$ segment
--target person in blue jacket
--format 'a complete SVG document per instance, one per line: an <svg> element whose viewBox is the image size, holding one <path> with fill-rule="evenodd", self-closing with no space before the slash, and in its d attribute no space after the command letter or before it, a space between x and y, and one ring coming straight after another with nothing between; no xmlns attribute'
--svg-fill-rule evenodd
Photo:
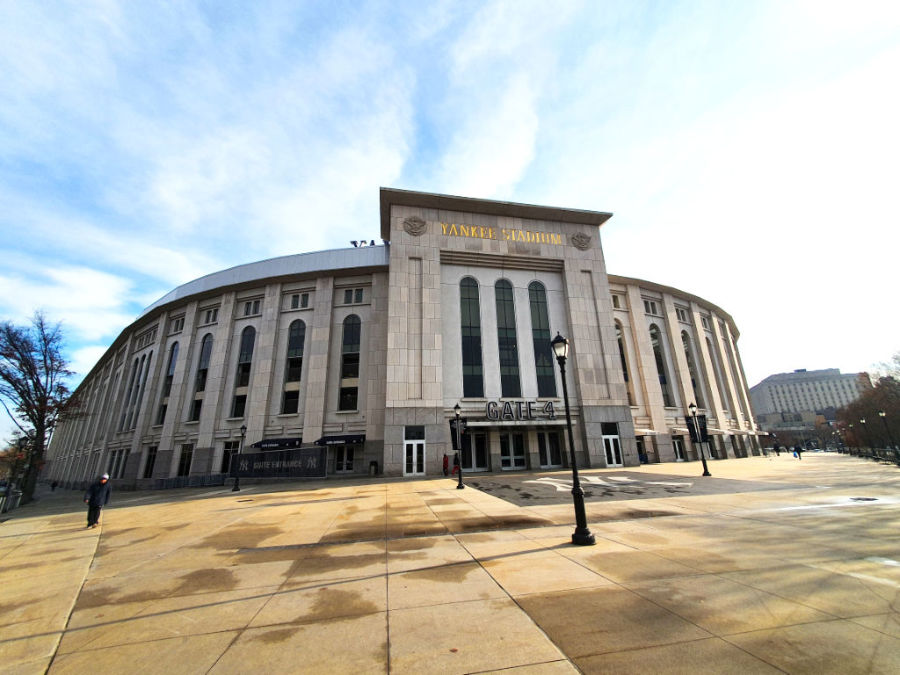
<svg viewBox="0 0 900 675"><path fill-rule="evenodd" d="M109 475L105 473L89 487L85 494L84 500L87 505L88 503L87 528L97 528L102 507L106 505L109 501L111 492L111 487L109 483Z"/></svg>

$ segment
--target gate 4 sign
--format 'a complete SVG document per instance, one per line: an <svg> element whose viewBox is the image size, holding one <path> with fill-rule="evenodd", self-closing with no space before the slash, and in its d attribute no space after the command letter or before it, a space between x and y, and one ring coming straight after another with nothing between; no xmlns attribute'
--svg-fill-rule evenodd
<svg viewBox="0 0 900 675"><path fill-rule="evenodd" d="M490 420L533 420L542 417L552 420L556 419L554 406L552 401L547 401L539 410L535 401L520 401L512 402L508 401L501 403L493 400L486 403L486 417Z"/></svg>

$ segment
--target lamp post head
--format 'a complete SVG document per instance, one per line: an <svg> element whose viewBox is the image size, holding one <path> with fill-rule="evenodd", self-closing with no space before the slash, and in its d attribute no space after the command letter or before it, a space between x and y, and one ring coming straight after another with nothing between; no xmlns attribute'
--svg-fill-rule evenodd
<svg viewBox="0 0 900 675"><path fill-rule="evenodd" d="M886 416L886 415L885 411L879 409L878 414L881 418L885 418Z"/></svg>
<svg viewBox="0 0 900 675"><path fill-rule="evenodd" d="M865 424L866 422L865 418L862 418L859 420L860 424Z"/></svg>
<svg viewBox="0 0 900 675"><path fill-rule="evenodd" d="M558 360L565 361L567 358L569 347L568 340L557 333L557 335L551 342L551 346L555 355Z"/></svg>
<svg viewBox="0 0 900 675"><path fill-rule="evenodd" d="M698 408L697 408L696 404L692 402L688 407L691 416L696 416Z"/></svg>
<svg viewBox="0 0 900 675"><path fill-rule="evenodd" d="M247 429L246 425L242 425L240 428L242 438L244 436L245 436Z"/></svg>
<svg viewBox="0 0 900 675"><path fill-rule="evenodd" d="M459 415L461 409L458 403L454 406L454 411L457 416Z"/></svg>

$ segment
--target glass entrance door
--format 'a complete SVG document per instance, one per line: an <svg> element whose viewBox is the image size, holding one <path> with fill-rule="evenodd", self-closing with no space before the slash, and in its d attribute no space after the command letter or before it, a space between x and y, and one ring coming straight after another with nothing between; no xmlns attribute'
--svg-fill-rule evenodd
<svg viewBox="0 0 900 675"><path fill-rule="evenodd" d="M606 458L607 467L623 466L622 456L619 437L617 436L604 436L603 441Z"/></svg>
<svg viewBox="0 0 900 675"><path fill-rule="evenodd" d="M562 445L560 432L537 432L540 468L554 468L563 466L561 449Z"/></svg>
<svg viewBox="0 0 900 675"><path fill-rule="evenodd" d="M353 471L354 446L350 445L334 445L335 461L335 473L348 473Z"/></svg>
<svg viewBox="0 0 900 675"><path fill-rule="evenodd" d="M425 475L425 441L405 441L404 448L404 476L419 475Z"/></svg>
<svg viewBox="0 0 900 675"><path fill-rule="evenodd" d="M526 467L524 434L518 433L502 433L500 436L500 442L501 468L504 470L510 470L525 469Z"/></svg>
<svg viewBox="0 0 900 675"><path fill-rule="evenodd" d="M684 445L683 440L681 436L673 436L672 440L673 444L673 448L675 453L676 461L685 461L685 456Z"/></svg>
<svg viewBox="0 0 900 675"><path fill-rule="evenodd" d="M487 438L487 434L483 433L473 433L467 432L462 437L462 453L461 461L463 470L472 472L489 471L489 458Z"/></svg>

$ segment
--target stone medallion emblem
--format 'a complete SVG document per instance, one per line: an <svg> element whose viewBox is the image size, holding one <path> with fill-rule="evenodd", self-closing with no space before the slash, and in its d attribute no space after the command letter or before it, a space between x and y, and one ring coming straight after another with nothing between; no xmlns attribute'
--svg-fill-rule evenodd
<svg viewBox="0 0 900 675"><path fill-rule="evenodd" d="M573 245L577 248L582 251L586 250L590 247L591 243L591 236L581 233L579 233L571 236L571 241Z"/></svg>
<svg viewBox="0 0 900 675"><path fill-rule="evenodd" d="M422 219L416 216L407 217L403 222L403 227L406 232L413 236L419 236L425 233L426 229L426 222Z"/></svg>

